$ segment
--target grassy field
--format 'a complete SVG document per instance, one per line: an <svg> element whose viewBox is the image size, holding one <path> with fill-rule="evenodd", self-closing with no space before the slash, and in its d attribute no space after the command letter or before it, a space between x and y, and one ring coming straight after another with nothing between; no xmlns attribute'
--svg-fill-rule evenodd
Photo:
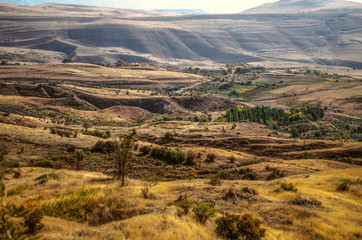
<svg viewBox="0 0 362 240"><path fill-rule="evenodd" d="M0 151L4 146L8 151L4 161L11 170L3 179L5 189L1 208L18 232L30 235L23 220L25 210L41 211L43 227L34 231L43 239L223 239L216 231L219 218L227 214L248 214L261 221L261 226L266 229L265 239L360 239L362 235L361 169L362 159L360 103L361 82L354 77L329 74L321 76L270 71L257 73L234 74L221 71L193 70L193 73L173 72L157 68L109 68L86 64L59 64L61 65L0 66ZM227 122L227 110L235 106L252 108L261 105L278 107L288 112L292 107L321 109L325 115L315 121L305 117L293 122L262 123L245 120ZM131 133L134 128L138 145L131 150L132 159L127 166L126 186L120 187L120 181L114 178L115 164L113 152L107 152L103 144L114 141ZM216 215L201 224L196 217L197 205L205 203L215 209ZM160 148L172 153L185 154L180 160L155 154ZM298 136L294 136L292 129L308 129ZM298 191L288 191L288 186L294 186ZM177 90L170 90L170 86L178 86ZM145 146L149 146L150 152L144 152Z"/></svg>

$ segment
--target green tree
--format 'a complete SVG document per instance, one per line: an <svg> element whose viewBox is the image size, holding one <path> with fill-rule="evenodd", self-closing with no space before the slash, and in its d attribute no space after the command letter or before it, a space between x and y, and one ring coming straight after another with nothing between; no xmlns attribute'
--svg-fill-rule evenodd
<svg viewBox="0 0 362 240"><path fill-rule="evenodd" d="M118 141L118 140L115 141L115 145L114 158L116 166L117 171L116 174L117 179L121 179L121 186L125 186L125 177L126 169L127 165L132 158L131 151L134 147L134 146L137 141L136 136L135 138L136 133L135 129L133 129L131 134L128 135L122 138Z"/></svg>
<svg viewBox="0 0 362 240"><path fill-rule="evenodd" d="M83 161L84 157L84 151L80 149L77 149L75 152L76 163L75 164L76 170L80 170L81 168L81 162Z"/></svg>
<svg viewBox="0 0 362 240"><path fill-rule="evenodd" d="M124 66L125 66L125 64L122 60L118 60L115 64L117 67Z"/></svg>

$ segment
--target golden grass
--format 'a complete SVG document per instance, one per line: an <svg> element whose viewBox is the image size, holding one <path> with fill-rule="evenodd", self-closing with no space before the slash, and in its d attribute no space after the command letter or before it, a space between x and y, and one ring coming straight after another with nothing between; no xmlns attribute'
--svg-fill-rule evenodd
<svg viewBox="0 0 362 240"><path fill-rule="evenodd" d="M98 173L79 171L42 169L38 168L21 168L22 176L17 179L10 178L7 184L7 189L15 189L21 186L28 185L22 194L10 197L9 200L18 203L24 202L28 199L36 199L41 202L48 202L68 195L72 192L77 191L83 187L88 188L100 188L100 195L109 194L116 196L120 196L131 203L133 207L140 209L148 209L152 212L96 227L91 227L86 224L81 224L55 218L46 217L43 222L46 226L42 232L44 239L177 239L216 239L213 222L209 221L204 225L199 224L191 215L179 215L176 207L168 204L176 200L182 187L192 187L190 199L196 201L203 199L209 199L214 201L219 212L250 213L263 221L267 231L266 239L314 239L318 238L329 239L358 239L358 235L361 231L362 213L361 185L352 185L350 192L337 192L336 187L341 178L349 178L355 182L362 177L361 168L356 168L333 170L329 169L311 174L306 179L304 174L268 182L240 180L234 181L224 181L221 186L210 186L207 179L183 180L168 182L161 182L151 190L155 197L148 199L143 198L141 192L142 182L138 180L129 180L126 187L120 188L119 182L110 180L106 182L94 181L108 178L108 176ZM256 202L252 204L234 204L220 199L226 190L232 187L238 189L246 186L256 189L259 194ZM288 203L299 196L308 199L316 199L322 202L322 208L312 208L304 206L295 206ZM298 188L298 192L291 192L275 193L271 191L279 186L282 181L292 183ZM33 180L43 174L55 172L61 178L58 180L50 180L42 185ZM290 219L290 224L284 225L286 219ZM275 220L270 220L271 216Z"/></svg>
<svg viewBox="0 0 362 240"><path fill-rule="evenodd" d="M151 214L144 216L140 216L124 221L125 227L121 229L125 235L129 236L129 239L133 239L135 240L139 239L150 240L154 239L165 240L173 239L178 240L184 240L193 239L197 240L206 239L204 240L213 239L217 239L217 237L213 230L213 226L209 223L205 225L202 225L195 220L189 216L185 216L179 217L169 213L162 214Z"/></svg>

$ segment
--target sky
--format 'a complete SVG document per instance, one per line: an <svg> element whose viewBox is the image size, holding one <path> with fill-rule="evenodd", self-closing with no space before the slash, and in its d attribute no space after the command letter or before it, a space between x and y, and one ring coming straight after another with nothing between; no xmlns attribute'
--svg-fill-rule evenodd
<svg viewBox="0 0 362 240"><path fill-rule="evenodd" d="M0 2L27 5L31 5L48 2L71 3L81 4L88 5L100 5L112 7L149 10L156 9L202 9L210 13L237 13L250 8L258 6L265 3L274 2L278 0L275 0L206 0L183 0L179 1L167 0L77 0L79 1L73 0L0 0Z"/></svg>
<svg viewBox="0 0 362 240"><path fill-rule="evenodd" d="M101 6L105 6L121 8L138 9L152 10L153 9L202 9L210 13L216 13L220 14L227 13L238 13L250 8L256 7L260 5L266 3L275 2L278 0L183 0L179 1L161 0L0 0L0 2L20 4L31 5L48 2L68 3ZM353 1L362 3L362 0L355 0Z"/></svg>
<svg viewBox="0 0 362 240"><path fill-rule="evenodd" d="M202 9L210 13L237 13L250 8L258 6L262 4L271 2L275 2L276 0L223 0L184 0L180 1L160 0L133 0L124 4L129 4L130 8L158 9Z"/></svg>

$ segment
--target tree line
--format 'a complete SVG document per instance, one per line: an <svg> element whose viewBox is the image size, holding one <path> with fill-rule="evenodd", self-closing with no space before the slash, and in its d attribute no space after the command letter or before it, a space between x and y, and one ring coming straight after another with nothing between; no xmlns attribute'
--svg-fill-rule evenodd
<svg viewBox="0 0 362 240"><path fill-rule="evenodd" d="M267 124L271 121L286 124L297 121L302 120L313 121L317 121L324 117L324 110L319 107L306 107L298 109L299 108L293 108L286 110L279 108L273 108L266 106L258 106L250 108L249 107L237 106L239 107L234 107L226 111L226 118L228 122L237 122L246 120L257 123L263 124Z"/></svg>

